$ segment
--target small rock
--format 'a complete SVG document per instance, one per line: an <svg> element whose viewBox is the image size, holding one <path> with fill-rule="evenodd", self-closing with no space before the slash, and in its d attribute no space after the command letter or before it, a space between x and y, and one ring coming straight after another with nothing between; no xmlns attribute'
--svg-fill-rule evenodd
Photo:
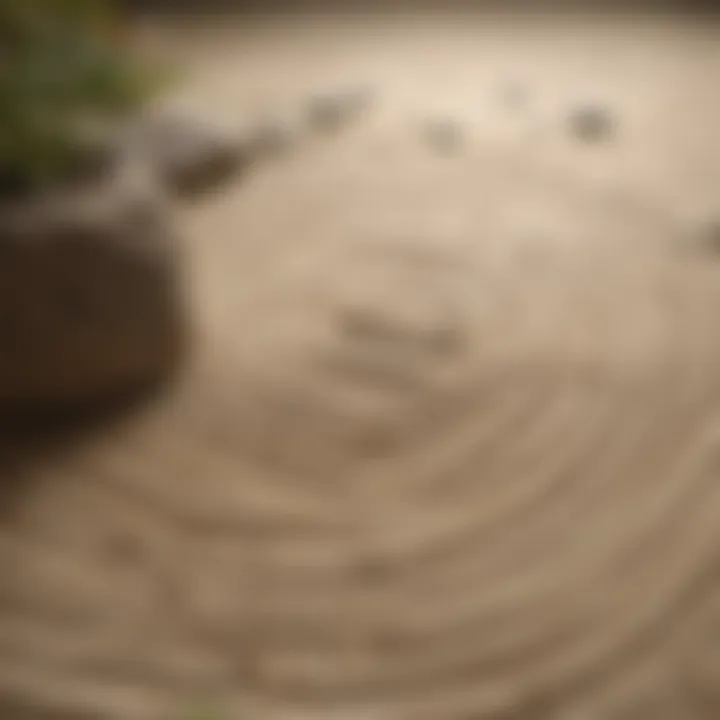
<svg viewBox="0 0 720 720"><path fill-rule="evenodd" d="M577 109L570 115L569 120L570 129L573 135L578 139L585 142L598 142L607 139L612 133L614 129L614 121L608 110L598 105L589 105Z"/></svg>
<svg viewBox="0 0 720 720"><path fill-rule="evenodd" d="M699 228L695 235L697 242L705 251L714 255L720 255L720 216L706 220L701 223Z"/></svg>
<svg viewBox="0 0 720 720"><path fill-rule="evenodd" d="M505 107L512 110L519 110L527 106L529 101L530 95L529 88L523 83L517 80L508 82L500 88L500 100Z"/></svg>
<svg viewBox="0 0 720 720"><path fill-rule="evenodd" d="M358 87L347 91L344 95L345 103L348 110L356 114L369 110L376 98L375 90L368 86L363 87Z"/></svg>
<svg viewBox="0 0 720 720"><path fill-rule="evenodd" d="M249 161L248 149L239 134L235 136L202 121L185 118L159 118L146 123L139 131L141 148L169 191L178 196L187 198L206 194L228 182L245 168Z"/></svg>
<svg viewBox="0 0 720 720"><path fill-rule="evenodd" d="M274 117L267 117L262 119L249 131L249 148L254 158L269 156L276 156L288 151L294 143L296 131L290 120Z"/></svg>
<svg viewBox="0 0 720 720"><path fill-rule="evenodd" d="M310 99L307 109L307 115L310 125L320 130L335 130L368 109L373 99L373 91L369 88L357 88L339 92L317 95Z"/></svg>
<svg viewBox="0 0 720 720"><path fill-rule="evenodd" d="M311 99L308 105L307 113L309 122L313 127L324 130L335 130L342 124L345 119L346 110L343 103L342 98L335 95L328 95L326 96L317 96Z"/></svg>
<svg viewBox="0 0 720 720"><path fill-rule="evenodd" d="M428 122L424 128L424 134L428 142L436 149L443 152L452 152L457 150L462 143L463 137L463 131L460 123L452 119L440 119Z"/></svg>

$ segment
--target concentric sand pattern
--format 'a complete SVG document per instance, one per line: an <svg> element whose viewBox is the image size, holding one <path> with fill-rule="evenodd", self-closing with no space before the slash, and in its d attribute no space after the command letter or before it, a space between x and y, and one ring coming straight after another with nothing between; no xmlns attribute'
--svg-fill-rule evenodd
<svg viewBox="0 0 720 720"><path fill-rule="evenodd" d="M681 249L668 224L596 187L532 161L483 153L456 162L401 143L379 163L370 139L356 139L296 160L282 173L258 174L239 196L192 217L204 235L193 247L200 350L175 394L141 416L29 463L8 458L5 474L24 490L8 505L1 546L4 567L0 613L0 715L4 718L100 718L132 720L181 716L197 701L217 703L229 718L374 718L446 720L711 720L720 714L718 567L720 544L720 342L715 311L720 307L720 265Z"/></svg>

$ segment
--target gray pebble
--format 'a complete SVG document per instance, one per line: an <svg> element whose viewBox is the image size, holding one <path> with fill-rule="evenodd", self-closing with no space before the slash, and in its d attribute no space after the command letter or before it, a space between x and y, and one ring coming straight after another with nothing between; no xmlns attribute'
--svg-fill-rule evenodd
<svg viewBox="0 0 720 720"><path fill-rule="evenodd" d="M425 137L429 144L437 150L443 152L454 152L458 150L462 143L464 135L462 126L459 122L450 118L432 120L426 123L423 129Z"/></svg>
<svg viewBox="0 0 720 720"><path fill-rule="evenodd" d="M355 119L370 107L374 98L374 93L372 89L367 87L362 87L337 92L317 95L309 100L307 108L307 117L310 125L320 130L336 130L351 120Z"/></svg>
<svg viewBox="0 0 720 720"><path fill-rule="evenodd" d="M211 123L188 117L169 116L154 118L142 124L139 130L139 144L157 171L166 188L175 195L186 198L203 195L223 186L245 169L249 161L247 149L241 138L218 128Z"/></svg>
<svg viewBox="0 0 720 720"><path fill-rule="evenodd" d="M526 84L516 80L505 83L500 89L499 94L501 103L507 108L511 110L520 110L524 108L528 105L530 98L530 91Z"/></svg>
<svg viewBox="0 0 720 720"><path fill-rule="evenodd" d="M362 86L346 91L344 95L346 107L355 114L367 111L372 107L377 97L375 89L369 86Z"/></svg>
<svg viewBox="0 0 720 720"><path fill-rule="evenodd" d="M262 156L276 156L286 152L294 145L296 131L291 121L287 119L268 117L257 123L250 134L249 144L251 152L255 158Z"/></svg>
<svg viewBox="0 0 720 720"><path fill-rule="evenodd" d="M341 101L338 97L331 95L326 96L315 96L308 102L307 115L310 125L316 128L325 130L338 128L344 119L344 108Z"/></svg>
<svg viewBox="0 0 720 720"><path fill-rule="evenodd" d="M604 107L597 105L587 105L574 110L569 117L569 126L572 133L576 138L584 142L599 142L607 139L613 132L615 128L615 123L609 111Z"/></svg>
<svg viewBox="0 0 720 720"><path fill-rule="evenodd" d="M707 219L701 223L699 228L695 234L696 245L700 246L704 251L716 256L720 256L720 217Z"/></svg>

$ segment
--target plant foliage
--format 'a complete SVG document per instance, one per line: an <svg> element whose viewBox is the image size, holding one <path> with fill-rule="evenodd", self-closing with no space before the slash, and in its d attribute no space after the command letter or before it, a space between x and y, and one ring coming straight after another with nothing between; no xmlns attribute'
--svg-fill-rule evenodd
<svg viewBox="0 0 720 720"><path fill-rule="evenodd" d="M88 127L117 120L136 109L143 101L152 87L150 76L142 69L124 41L124 26L116 9L109 0L0 0L0 192L31 191L41 185L60 180L78 162L82 134Z"/></svg>

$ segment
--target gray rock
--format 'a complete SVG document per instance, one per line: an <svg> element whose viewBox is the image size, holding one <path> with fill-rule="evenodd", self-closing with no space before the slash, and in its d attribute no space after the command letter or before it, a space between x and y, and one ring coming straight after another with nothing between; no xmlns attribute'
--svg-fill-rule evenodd
<svg viewBox="0 0 720 720"><path fill-rule="evenodd" d="M276 157L287 152L295 145L298 131L290 118L268 116L261 119L253 125L247 134L248 150L254 159L265 157Z"/></svg>
<svg viewBox="0 0 720 720"><path fill-rule="evenodd" d="M199 120L182 117L160 117L148 120L140 125L136 137L139 147L170 192L179 197L188 198L204 195L221 187L242 173L251 162L251 153L239 133L233 134L211 124Z"/></svg>
<svg viewBox="0 0 720 720"><path fill-rule="evenodd" d="M571 133L578 139L584 142L598 142L606 140L612 135L615 129L615 121L607 109L599 105L585 105L574 110L570 115L568 120Z"/></svg>
<svg viewBox="0 0 720 720"><path fill-rule="evenodd" d="M309 100L307 107L307 118L311 127L322 130L337 130L348 122L357 118L371 107L375 95L371 87L359 87L336 92L316 95Z"/></svg>
<svg viewBox="0 0 720 720"><path fill-rule="evenodd" d="M695 242L695 246L706 253L715 257L720 257L720 216L706 218L699 223L695 231L692 235Z"/></svg>
<svg viewBox="0 0 720 720"><path fill-rule="evenodd" d="M518 111L527 107L530 100L530 89L526 84L518 80L511 80L502 85L499 90L499 98L503 106L512 111Z"/></svg>
<svg viewBox="0 0 720 720"><path fill-rule="evenodd" d="M348 111L356 115L369 110L372 108L377 99L377 94L375 89L370 86L360 86L348 90L343 93L344 101Z"/></svg>
<svg viewBox="0 0 720 720"><path fill-rule="evenodd" d="M457 120L450 118L432 119L423 125L423 134L428 143L436 150L445 153L455 152L459 150L464 140L464 131L462 126Z"/></svg>

